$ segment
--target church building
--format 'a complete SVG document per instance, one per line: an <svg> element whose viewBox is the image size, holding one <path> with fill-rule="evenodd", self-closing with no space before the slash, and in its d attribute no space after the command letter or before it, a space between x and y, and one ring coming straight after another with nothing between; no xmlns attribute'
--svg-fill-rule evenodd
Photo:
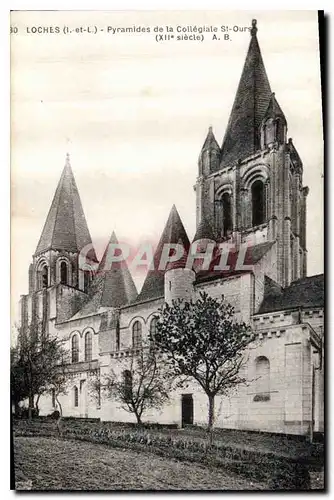
<svg viewBox="0 0 334 500"><path fill-rule="evenodd" d="M109 246L117 243L117 235L113 234L100 263L97 259L68 156L29 269L29 293L21 297L20 330L36 328L62 340L71 355L69 392L60 396L64 416L92 417L113 421L136 421L112 400L92 398L89 391L90 378L97 374L101 377L139 347L150 331L154 334L157 311L163 304L177 298L194 299L204 290L212 297L222 297L233 305L237 319L249 323L256 334L256 348L250 350L245 373L250 383L242 386L228 396L217 397L216 427L303 435L324 430L324 386L323 331L324 288L323 275L307 276L306 219L306 202L309 189L303 185L303 163L291 138L287 138L287 119L269 82L258 42L256 21L253 19L248 52L221 147L210 127L199 156L196 184L196 234L190 240L175 206L171 210L154 255L154 264L159 261L164 244L181 244L187 249L196 240L204 251L208 244L228 243L231 247L229 271L214 270L219 254L207 270L185 267L183 260L167 266L166 270L150 269L139 294L127 265L108 270L106 263ZM173 424L205 424L207 420L207 397L196 384L186 389L179 389L162 409L143 416L143 421ZM55 397L47 395L40 398L40 415L50 414L56 407ZM241 270L234 265L241 249L246 246L245 265Z"/></svg>

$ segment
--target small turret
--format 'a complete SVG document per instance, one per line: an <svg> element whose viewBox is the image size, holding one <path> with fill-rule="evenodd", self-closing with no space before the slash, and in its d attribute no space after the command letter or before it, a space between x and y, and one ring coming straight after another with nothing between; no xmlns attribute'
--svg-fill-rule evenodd
<svg viewBox="0 0 334 500"><path fill-rule="evenodd" d="M220 159L220 155L221 151L219 146L212 131L212 127L210 125L207 136L202 148L199 159L199 176L205 176L219 169Z"/></svg>
<svg viewBox="0 0 334 500"><path fill-rule="evenodd" d="M212 227L208 220L204 216L200 222L197 228L192 244L192 248L196 247L196 254L199 256L195 259L193 267L196 273L202 268L203 261L206 251L210 253L212 249L216 246L216 238ZM204 256L201 259L201 253Z"/></svg>
<svg viewBox="0 0 334 500"><path fill-rule="evenodd" d="M187 253L185 252L182 258L177 261L169 263L166 268L164 279L164 289L165 303L171 304L172 300L182 299L189 302L192 298L194 289L193 285L195 278L195 273L193 269L187 267Z"/></svg>
<svg viewBox="0 0 334 500"><path fill-rule="evenodd" d="M207 247L208 243L215 243L216 241L215 235L212 227L208 220L204 217L203 216L197 228L195 235L193 239L193 243L198 241L198 250L201 251L205 252Z"/></svg>
<svg viewBox="0 0 334 500"><path fill-rule="evenodd" d="M286 141L287 124L285 116L278 103L275 97L275 93L272 93L270 100L261 125L261 148L263 149L276 143L280 144L284 144Z"/></svg>

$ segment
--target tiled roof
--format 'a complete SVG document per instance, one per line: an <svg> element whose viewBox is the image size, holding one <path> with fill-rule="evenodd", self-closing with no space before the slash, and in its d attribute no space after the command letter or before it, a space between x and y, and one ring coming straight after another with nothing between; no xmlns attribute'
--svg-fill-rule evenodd
<svg viewBox="0 0 334 500"><path fill-rule="evenodd" d="M273 287L271 283L267 280L265 285L265 297L259 309L258 314L282 310L289 309L293 309L303 307L324 307L324 274L313 276L302 278L291 283L291 285L285 288Z"/></svg>
<svg viewBox="0 0 334 500"><path fill-rule="evenodd" d="M239 252L232 249L230 251L225 266L230 268L227 270L214 270L214 267L219 265L221 258L221 251L217 251L215 257L213 258L208 270L199 271L196 278L196 281L200 282L208 280L212 280L250 272L252 269L238 269L237 263L246 266L251 266L257 264L276 242L270 241L247 247L244 258L240 255L241 262L238 262Z"/></svg>
<svg viewBox="0 0 334 500"><path fill-rule="evenodd" d="M159 270L159 264L164 244L173 243L177 244L178 243L184 246L186 252L188 252L190 244L189 240L182 222L175 205L173 205L170 214L154 255L154 270L149 270L140 293L135 301L142 301L159 297L164 295L164 270Z"/></svg>
<svg viewBox="0 0 334 500"><path fill-rule="evenodd" d="M268 106L271 93L271 89L266 72L257 38L256 29L253 30L249 48L229 120L222 145L221 167L233 164L255 152L258 148L258 130Z"/></svg>
<svg viewBox="0 0 334 500"><path fill-rule="evenodd" d="M114 255L112 245L119 244L114 232L111 237L100 263L95 277L90 288L88 301L79 312L75 315L74 319L92 314L98 312L101 308L112 307L120 307L128 304L134 301L137 295L137 290L129 270L125 261L119 262L110 262L110 256Z"/></svg>
<svg viewBox="0 0 334 500"><path fill-rule="evenodd" d="M73 252L79 252L87 245L92 243L82 206L79 194L70 164L68 156L59 182L35 253L38 254L49 249L62 250ZM97 262L95 251L92 247L88 255L89 258Z"/></svg>

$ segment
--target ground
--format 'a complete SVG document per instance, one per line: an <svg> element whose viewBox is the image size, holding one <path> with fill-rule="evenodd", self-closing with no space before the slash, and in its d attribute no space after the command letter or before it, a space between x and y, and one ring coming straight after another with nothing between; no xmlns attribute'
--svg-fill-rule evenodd
<svg viewBox="0 0 334 500"><path fill-rule="evenodd" d="M14 443L15 477L17 489L48 490L188 490L234 490L265 489L267 485L246 480L238 475L188 462L181 462L171 459L161 458L149 453L140 453L129 450L112 449L105 446L86 442L58 440L53 438L35 437L15 437Z"/></svg>

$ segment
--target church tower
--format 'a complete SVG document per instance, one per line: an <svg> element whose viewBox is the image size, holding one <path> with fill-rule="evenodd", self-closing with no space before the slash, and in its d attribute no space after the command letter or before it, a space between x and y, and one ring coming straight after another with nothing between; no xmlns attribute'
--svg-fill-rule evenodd
<svg viewBox="0 0 334 500"><path fill-rule="evenodd" d="M59 182L40 238L33 257L33 261L31 281L31 291L36 291L42 288L52 286L60 283L83 291L88 293L90 278L89 274L79 267L79 253L84 251L89 261L97 263L97 260L83 210L79 194L70 164L69 155L67 155L65 165Z"/></svg>
<svg viewBox="0 0 334 500"><path fill-rule="evenodd" d="M257 38L257 23L254 19L250 30L251 40L222 145L220 148L211 127L200 153L196 186L196 198L197 228L203 219L208 220L214 229L217 241L230 241L237 246L241 243L255 245L268 241L276 242L275 260L272 264L272 276L283 287L287 286L293 281L307 275L306 226L306 197L309 189L303 186L303 164L291 139L287 139L287 120L270 86Z"/></svg>
<svg viewBox="0 0 334 500"><path fill-rule="evenodd" d="M29 294L21 297L21 326L24 330L31 325L36 334L40 330L47 333L49 326L49 320L54 318L57 322L74 314L86 299L93 275L93 271L98 262L87 225L79 194L70 164L69 155L67 155L65 165L57 188L29 269Z"/></svg>

